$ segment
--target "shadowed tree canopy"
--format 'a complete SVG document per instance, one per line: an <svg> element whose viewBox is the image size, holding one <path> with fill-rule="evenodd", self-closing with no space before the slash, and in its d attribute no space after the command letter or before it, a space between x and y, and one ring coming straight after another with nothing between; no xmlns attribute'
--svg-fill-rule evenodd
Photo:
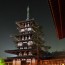
<svg viewBox="0 0 65 65"><path fill-rule="evenodd" d="M45 43L43 30L42 26L38 25L38 23L36 21L35 23L32 27L34 31L34 33L32 37L33 40L35 45L39 47L37 48L44 50L42 51L46 50L46 51L52 47L48 46L45 46L44 43ZM45 50L42 49L43 47L44 49Z"/></svg>

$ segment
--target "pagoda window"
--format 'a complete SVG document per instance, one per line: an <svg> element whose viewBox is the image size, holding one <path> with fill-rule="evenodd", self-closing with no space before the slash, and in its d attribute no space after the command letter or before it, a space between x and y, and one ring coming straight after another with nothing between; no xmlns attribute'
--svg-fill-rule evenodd
<svg viewBox="0 0 65 65"><path fill-rule="evenodd" d="M28 55L32 55L31 51L30 53L29 51Z"/></svg>
<svg viewBox="0 0 65 65"><path fill-rule="evenodd" d="M24 40L24 36L23 35L22 40Z"/></svg>
<svg viewBox="0 0 65 65"><path fill-rule="evenodd" d="M24 52L24 56L28 55L26 54L28 53Z"/></svg>
<svg viewBox="0 0 65 65"><path fill-rule="evenodd" d="M33 43L34 42L30 41L28 42L28 46L32 45Z"/></svg>
<svg viewBox="0 0 65 65"><path fill-rule="evenodd" d="M27 40L27 36L26 35L25 40Z"/></svg>
<svg viewBox="0 0 65 65"><path fill-rule="evenodd" d="M29 27L30 26L29 22L27 26Z"/></svg>
<svg viewBox="0 0 65 65"><path fill-rule="evenodd" d="M33 44L33 41L30 41L31 44Z"/></svg>
<svg viewBox="0 0 65 65"><path fill-rule="evenodd" d="M31 59L27 59L26 63L27 62L31 62Z"/></svg>
<svg viewBox="0 0 65 65"><path fill-rule="evenodd" d="M20 49L25 49L22 47L20 47Z"/></svg>
<svg viewBox="0 0 65 65"><path fill-rule="evenodd" d="M33 28L28 28L28 31L31 31L32 29Z"/></svg>
<svg viewBox="0 0 65 65"><path fill-rule="evenodd" d="M25 28L25 31L29 30L27 29L29 28Z"/></svg>
<svg viewBox="0 0 65 65"><path fill-rule="evenodd" d="M27 49L27 47L24 47L24 49Z"/></svg>
<svg viewBox="0 0 65 65"><path fill-rule="evenodd" d="M29 47L31 45L29 41L28 44Z"/></svg>
<svg viewBox="0 0 65 65"><path fill-rule="evenodd" d="M26 43L28 42L24 42L22 43Z"/></svg>
<svg viewBox="0 0 65 65"><path fill-rule="evenodd" d="M22 53L20 51L19 56L22 56Z"/></svg>
<svg viewBox="0 0 65 65"><path fill-rule="evenodd" d="M30 34L28 38L29 39L31 39Z"/></svg>
<svg viewBox="0 0 65 65"><path fill-rule="evenodd" d="M25 26L26 27L27 27L26 23Z"/></svg>
<svg viewBox="0 0 65 65"><path fill-rule="evenodd" d="M25 30L26 29L21 29L20 32L24 32Z"/></svg>
<svg viewBox="0 0 65 65"><path fill-rule="evenodd" d="M18 42L18 46L22 46L22 42Z"/></svg>

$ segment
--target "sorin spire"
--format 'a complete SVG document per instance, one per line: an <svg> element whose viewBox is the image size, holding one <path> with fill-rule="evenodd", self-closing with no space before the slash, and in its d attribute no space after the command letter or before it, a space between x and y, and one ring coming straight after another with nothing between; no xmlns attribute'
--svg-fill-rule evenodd
<svg viewBox="0 0 65 65"><path fill-rule="evenodd" d="M27 8L27 19L26 19L28 22L29 18L29 5Z"/></svg>

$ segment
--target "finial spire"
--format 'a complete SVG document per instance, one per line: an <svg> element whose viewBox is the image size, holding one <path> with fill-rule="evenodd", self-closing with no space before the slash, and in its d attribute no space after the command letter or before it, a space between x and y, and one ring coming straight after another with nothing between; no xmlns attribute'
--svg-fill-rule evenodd
<svg viewBox="0 0 65 65"><path fill-rule="evenodd" d="M25 20L29 20L29 5L27 8L27 19Z"/></svg>

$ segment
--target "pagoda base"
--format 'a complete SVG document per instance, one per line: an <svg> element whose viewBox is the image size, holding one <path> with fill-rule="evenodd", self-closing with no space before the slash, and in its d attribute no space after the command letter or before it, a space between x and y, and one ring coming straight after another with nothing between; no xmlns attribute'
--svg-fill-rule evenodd
<svg viewBox="0 0 65 65"><path fill-rule="evenodd" d="M18 59L13 59L13 65L36 65L37 61L34 59L25 59L27 60L23 59L24 60Z"/></svg>
<svg viewBox="0 0 65 65"><path fill-rule="evenodd" d="M25 59L27 60L23 59L24 60L20 59L11 59L13 60L9 62L5 62L8 64L5 65L42 65L42 60L38 61L38 60L34 58L32 59Z"/></svg>

